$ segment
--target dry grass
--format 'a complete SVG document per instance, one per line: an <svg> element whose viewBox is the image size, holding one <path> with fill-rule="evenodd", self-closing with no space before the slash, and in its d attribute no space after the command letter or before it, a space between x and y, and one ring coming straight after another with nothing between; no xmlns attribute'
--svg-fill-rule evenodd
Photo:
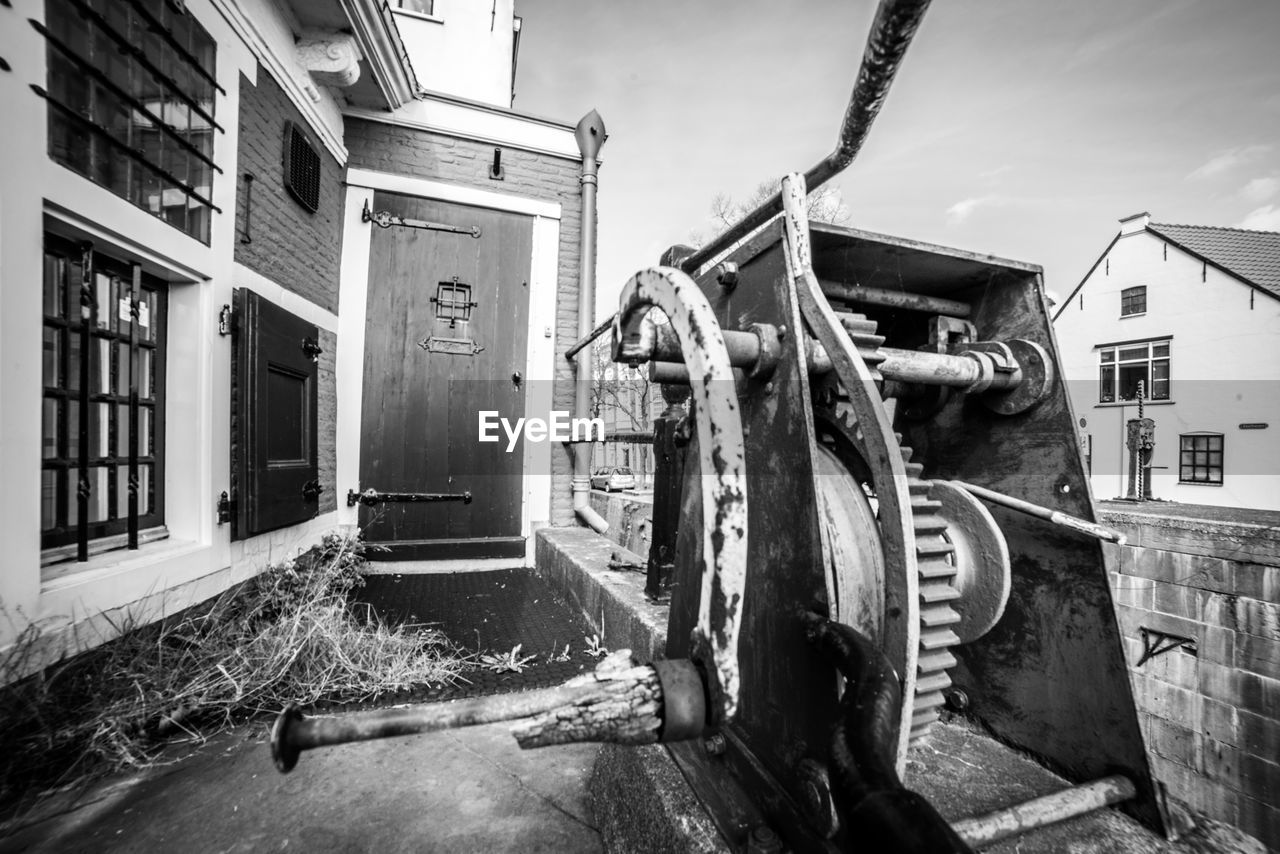
<svg viewBox="0 0 1280 854"><path fill-rule="evenodd" d="M200 739L256 713L277 711L288 702L307 704L320 700L350 702L417 685L457 682L472 662L437 631L418 626L390 627L348 602L349 591L364 583L358 571L363 561L359 540L330 535L315 549L295 561L271 569L214 600L148 626L120 625L121 638L0 690L0 804L16 804L35 792L100 773L155 764L165 745ZM39 637L32 628L0 663L0 677L17 670Z"/></svg>

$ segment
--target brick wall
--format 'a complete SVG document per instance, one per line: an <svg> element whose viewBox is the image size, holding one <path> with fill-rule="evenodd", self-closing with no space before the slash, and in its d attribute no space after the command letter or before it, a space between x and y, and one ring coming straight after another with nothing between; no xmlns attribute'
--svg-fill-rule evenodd
<svg viewBox="0 0 1280 854"><path fill-rule="evenodd" d="M1280 851L1280 535L1274 525L1159 516L1158 506L1143 514L1102 509L1101 521L1125 532L1130 542L1124 547L1108 546L1113 592L1142 725L1155 776L1166 785L1170 796L1208 817L1231 823ZM1143 653L1142 628L1195 640L1195 653L1180 648L1137 664Z"/></svg>
<svg viewBox="0 0 1280 854"><path fill-rule="evenodd" d="M582 165L573 159L532 153L504 147L502 163L506 180L498 181L488 178L494 146L430 132L351 118L346 119L345 136L351 167L375 170L559 203L561 208L556 327L557 352L563 352L577 337L578 312L577 306L580 259L579 245L581 224L579 179ZM572 459L564 445L552 444L552 525L573 524L571 487ZM573 404L573 372L567 360L556 357L553 408L571 411Z"/></svg>
<svg viewBox="0 0 1280 854"><path fill-rule="evenodd" d="M256 88L242 75L240 79L240 134L238 159L235 260L294 292L331 311L337 311L343 189L341 168L310 130L290 100L267 71L259 65ZM321 174L318 210L314 214L304 209L283 187L284 125L289 120L303 127L320 154ZM255 176L250 187L245 180L246 172Z"/></svg>

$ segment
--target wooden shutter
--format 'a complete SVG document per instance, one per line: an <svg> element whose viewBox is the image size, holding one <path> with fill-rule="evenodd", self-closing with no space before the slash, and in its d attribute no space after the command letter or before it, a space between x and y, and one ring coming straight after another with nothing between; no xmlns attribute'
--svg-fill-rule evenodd
<svg viewBox="0 0 1280 854"><path fill-rule="evenodd" d="M319 489L317 473L317 328L251 291L236 290L236 362L233 380L233 467L235 519L234 537L238 539L300 522L317 516Z"/></svg>

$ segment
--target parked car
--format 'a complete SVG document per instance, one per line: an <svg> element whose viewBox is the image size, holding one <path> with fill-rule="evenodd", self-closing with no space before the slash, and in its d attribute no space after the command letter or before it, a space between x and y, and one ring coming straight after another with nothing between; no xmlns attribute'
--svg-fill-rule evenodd
<svg viewBox="0 0 1280 854"><path fill-rule="evenodd" d="M602 489L608 492L626 489L634 489L636 485L636 480L633 472L626 466L610 466L597 469L590 478L590 487L594 489Z"/></svg>

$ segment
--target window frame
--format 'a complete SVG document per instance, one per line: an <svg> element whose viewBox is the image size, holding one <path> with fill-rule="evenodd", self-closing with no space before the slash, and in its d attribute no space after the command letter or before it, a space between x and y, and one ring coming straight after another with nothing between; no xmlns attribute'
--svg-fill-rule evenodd
<svg viewBox="0 0 1280 854"><path fill-rule="evenodd" d="M1123 405L1137 402L1138 396L1122 396L1122 389L1126 384L1126 375L1131 376L1136 368L1142 371L1145 384L1145 393L1142 399L1148 402L1168 402L1172 400L1171 357L1171 338L1163 338L1095 346L1098 356L1098 401L1100 405ZM1134 353L1140 348L1145 348L1145 355L1139 356Z"/></svg>
<svg viewBox="0 0 1280 854"><path fill-rule="evenodd" d="M1225 437L1223 433L1203 431L1179 434L1179 484L1207 486L1223 486L1225 477ZM1197 440L1205 440L1205 448L1196 447ZM1204 469L1204 479L1196 477L1197 470ZM1212 478L1216 468L1217 480ZM1213 447L1215 439L1217 447ZM1191 446L1187 447L1190 439ZM1191 458L1188 462L1188 454Z"/></svg>
<svg viewBox="0 0 1280 854"><path fill-rule="evenodd" d="M1145 314L1147 310L1147 286L1141 285L1120 290L1121 302L1121 309L1120 314L1121 318L1140 316Z"/></svg>
<svg viewBox="0 0 1280 854"><path fill-rule="evenodd" d="M155 539L164 535L165 430L168 284L105 249L45 232L44 243L42 328L45 347L42 364L41 540L42 564L87 560L90 554L117 548L137 549L141 539ZM89 521L87 510L97 493L93 486L98 470L105 470L105 508L100 519ZM145 483L145 513L137 506L139 491L129 489L130 482ZM149 438L133 431L143 413L148 413ZM136 368L147 373L145 386L129 375ZM94 472L71 483L74 471ZM90 486L83 501L78 499L82 483ZM134 283L145 299L133 302ZM150 352L149 368L143 368L142 352ZM50 290L50 272L62 282ZM146 481L134 481L144 469L150 474ZM50 453L50 402L54 421ZM49 380L50 357L56 374ZM46 527L51 502L53 523Z"/></svg>
<svg viewBox="0 0 1280 854"><path fill-rule="evenodd" d="M215 176L223 171L214 161L214 136L225 131L215 119L218 95L226 92L216 81L217 43L200 22L178 4L160 4L160 20L140 3L118 4L101 13L82 0L45 0L45 24L35 27L46 39L46 88L32 87L47 102L48 154L50 159L206 245L211 244L212 218L222 210L212 202Z"/></svg>

